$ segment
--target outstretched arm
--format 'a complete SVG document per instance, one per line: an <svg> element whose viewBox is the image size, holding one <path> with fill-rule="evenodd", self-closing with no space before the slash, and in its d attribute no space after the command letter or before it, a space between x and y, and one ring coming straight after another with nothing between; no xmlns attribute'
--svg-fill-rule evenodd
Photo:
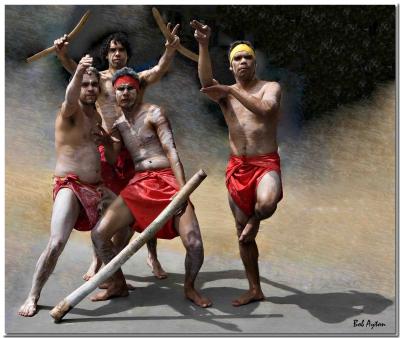
<svg viewBox="0 0 400 338"><path fill-rule="evenodd" d="M142 72L140 72L139 76L141 81L145 81L146 85L153 84L159 81L163 75L167 72L170 66L175 55L177 49L180 43L180 39L177 35L177 31L179 27L179 23L174 27L172 31L171 30L171 23L168 23L167 28L171 33L172 37L172 40L167 40L165 44L165 51L159 61L157 65L150 69Z"/></svg>
<svg viewBox="0 0 400 338"><path fill-rule="evenodd" d="M271 82L266 84L261 99L252 95L250 95L242 90L234 87L230 87L230 94L236 98L240 102L250 111L257 115L266 116L275 113L279 111L281 91L279 83L275 82Z"/></svg>
<svg viewBox="0 0 400 338"><path fill-rule="evenodd" d="M227 95L231 95L237 99L241 103L249 110L253 113L257 115L264 116L275 113L279 110L281 92L279 83L273 82L265 85L262 97L260 98L250 94L241 89L230 86L216 84L207 88L203 88L200 90L210 96L215 96L226 97Z"/></svg>
<svg viewBox="0 0 400 338"><path fill-rule="evenodd" d="M79 107L79 100L83 76L87 68L91 66L93 61L92 57L89 55L85 55L80 61L78 65L75 73L73 77L66 90L65 100L62 106L61 111L61 116L64 118L70 117L76 113Z"/></svg>
<svg viewBox="0 0 400 338"><path fill-rule="evenodd" d="M186 182L185 177L184 170L177 151L175 144L171 127L169 121L164 112L163 108L156 106L155 105L151 111L151 119L153 126L154 126L164 151L170 163L172 171L181 188Z"/></svg>
<svg viewBox="0 0 400 338"><path fill-rule="evenodd" d="M65 34L64 36L54 41L55 50L58 58L62 64L65 69L72 75L75 73L77 66L76 62L68 56L67 50L69 44L68 40L68 36Z"/></svg>
<svg viewBox="0 0 400 338"><path fill-rule="evenodd" d="M209 39L211 35L211 30L209 26L203 24L196 20L191 20L190 25L195 29L194 36L199 44L199 54L198 71L199 77L202 87L207 87L213 85L213 78L211 61L209 53Z"/></svg>

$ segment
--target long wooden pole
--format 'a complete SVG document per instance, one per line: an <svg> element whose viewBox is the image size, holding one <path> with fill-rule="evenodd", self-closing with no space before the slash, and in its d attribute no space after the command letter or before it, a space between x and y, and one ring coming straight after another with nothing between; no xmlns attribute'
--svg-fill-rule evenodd
<svg viewBox="0 0 400 338"><path fill-rule="evenodd" d="M161 229L168 219L172 217L183 203L187 200L189 196L200 184L207 176L203 170L199 170L178 192L170 203L159 215L136 239L131 242L116 256L94 276L88 281L75 290L50 311L50 315L53 317L55 322L59 322L70 310L108 278L112 276L124 263L146 243L149 239L153 238L156 232Z"/></svg>
<svg viewBox="0 0 400 338"><path fill-rule="evenodd" d="M82 28L87 21L89 17L90 13L89 9L83 16L79 22L76 26L67 36L68 36L68 40L71 41L75 36ZM30 63L31 62L39 59L55 51L55 46L52 46L42 51L37 53L30 57L26 59L26 62Z"/></svg>

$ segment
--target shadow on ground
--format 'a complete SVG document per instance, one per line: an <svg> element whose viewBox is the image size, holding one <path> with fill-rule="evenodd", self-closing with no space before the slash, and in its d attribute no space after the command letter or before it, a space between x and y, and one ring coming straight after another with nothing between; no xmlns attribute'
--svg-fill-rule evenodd
<svg viewBox="0 0 400 338"><path fill-rule="evenodd" d="M126 279L134 284L141 283L151 283L143 288L139 286L125 298L113 299L106 303L100 303L98 308L91 310L76 308L72 309L69 313L83 316L83 318L65 319L60 323L67 323L107 321L144 320L164 320L193 319L220 327L226 330L240 332L239 327L232 323L222 322L218 320L241 318L246 319L278 318L284 315L280 313L253 314L254 310L260 306L260 302L253 303L240 307L233 307L230 302L246 290L230 287L202 287L205 283L227 279L245 278L242 270L226 270L228 271L203 272L199 274L197 285L207 297L211 298L213 302L213 308L224 314L216 314L207 309L199 308L184 298L183 289L184 274L170 273L167 279L155 281L154 276L142 277L131 275L126 275ZM293 304L309 312L313 316L324 323L339 323L353 316L357 316L363 313L370 314L379 314L394 302L378 294L372 293L364 293L355 291L318 294L306 293L291 287L261 277L261 282L294 294L283 297L267 297L266 302L277 304ZM172 308L171 315L133 316L105 317L126 312L134 308L165 306L167 304ZM41 306L40 309L52 309L47 306Z"/></svg>
<svg viewBox="0 0 400 338"><path fill-rule="evenodd" d="M263 281L273 286L289 291L294 292L295 294L283 297L267 297L267 301L276 304L294 304L307 311L313 316L323 322L328 323L338 323L344 321L348 318L362 314L378 314L382 312L388 307L393 304L393 301L375 293L369 293L354 291L339 293L341 292L320 294L314 293L306 293L301 291L278 283L263 279Z"/></svg>

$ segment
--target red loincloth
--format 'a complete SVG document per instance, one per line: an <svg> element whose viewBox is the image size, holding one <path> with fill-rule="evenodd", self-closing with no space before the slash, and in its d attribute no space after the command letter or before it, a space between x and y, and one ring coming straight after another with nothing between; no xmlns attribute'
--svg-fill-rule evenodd
<svg viewBox="0 0 400 338"><path fill-rule="evenodd" d="M106 159L104 151L104 146L100 145L98 148L101 158L101 174L104 185L116 194L119 194L123 188L125 188L134 175L134 164L129 153L127 149L123 146L120 152L114 165L109 164Z"/></svg>
<svg viewBox="0 0 400 338"><path fill-rule="evenodd" d="M89 231L95 226L99 218L99 212L98 207L102 199L102 192L97 190L102 184L94 184L82 183L77 175L73 174L70 174L64 177L54 177L53 196L53 201L54 201L59 191L64 188L68 188L72 190L80 202L82 207L74 228L79 231Z"/></svg>
<svg viewBox="0 0 400 338"><path fill-rule="evenodd" d="M271 171L276 171L280 175L280 158L277 152L267 154L249 157L231 155L226 170L226 185L231 197L239 208L249 217L253 214L256 201L256 192L257 186L264 175ZM282 192L279 201L284 197Z"/></svg>
<svg viewBox="0 0 400 338"><path fill-rule="evenodd" d="M170 167L165 169L153 170L149 171L137 172L129 183L127 187L121 191L120 195L132 213L136 221L133 227L135 231L141 232L160 214L171 201L171 198L179 191L179 186L173 173ZM179 235L174 226L174 216L155 234L155 238L170 239L174 238Z"/></svg>

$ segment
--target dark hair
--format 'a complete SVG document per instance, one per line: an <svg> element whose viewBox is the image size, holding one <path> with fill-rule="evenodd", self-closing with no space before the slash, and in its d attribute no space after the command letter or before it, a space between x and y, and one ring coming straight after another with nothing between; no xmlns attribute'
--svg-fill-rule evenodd
<svg viewBox="0 0 400 338"><path fill-rule="evenodd" d="M120 77L126 75L130 76L136 80L139 81L139 76L132 68L128 67L124 67L116 71L112 77L112 85L114 86L115 81Z"/></svg>
<svg viewBox="0 0 400 338"><path fill-rule="evenodd" d="M96 67L91 66L86 69L84 74L86 74L90 76L92 74L94 74L99 82L100 80L100 74ZM74 75L71 75L68 82L70 83L74 77Z"/></svg>
<svg viewBox="0 0 400 338"><path fill-rule="evenodd" d="M131 56L131 47L128 38L127 34L123 32L115 32L110 35L106 38L102 44L100 52L101 53L101 57L103 62L106 62L106 58L108 54L111 42L111 41L118 42L124 47L127 53L127 57L128 61Z"/></svg>
<svg viewBox="0 0 400 338"><path fill-rule="evenodd" d="M85 70L85 74L91 75L93 73L96 77L99 82L100 80L100 74L98 70L96 70L98 69L94 67L90 67Z"/></svg>
<svg viewBox="0 0 400 338"><path fill-rule="evenodd" d="M231 51L238 45L241 44L245 44L252 48L254 50L255 50L254 47L250 41L242 40L239 40L232 42L230 45L228 53L228 59L229 59Z"/></svg>

